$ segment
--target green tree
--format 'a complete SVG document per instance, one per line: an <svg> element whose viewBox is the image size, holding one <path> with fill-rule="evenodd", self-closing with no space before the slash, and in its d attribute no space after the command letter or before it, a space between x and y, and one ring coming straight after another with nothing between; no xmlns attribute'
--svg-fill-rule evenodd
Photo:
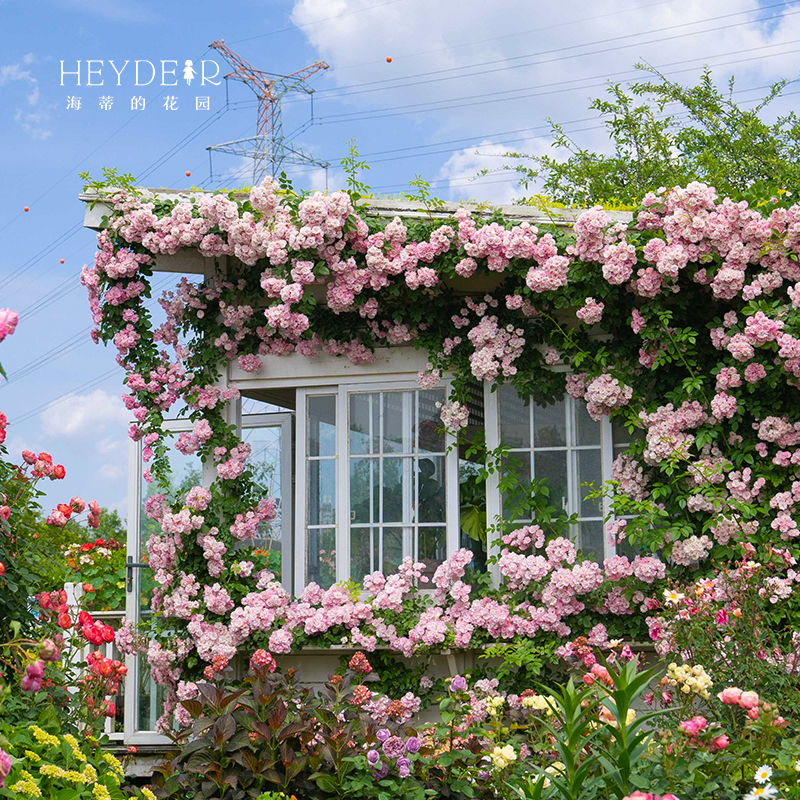
<svg viewBox="0 0 800 800"><path fill-rule="evenodd" d="M623 87L620 83L609 84L607 97L595 99L589 108L599 112L612 146L608 154L581 147L560 125L550 120L555 149L567 152L567 159L508 152L509 157L520 159L520 164L505 167L518 172L522 187L538 187L546 199L569 206L584 207L596 204L636 204L647 191L699 181L715 186L720 194L735 197L766 195L800 185L800 118L793 112L778 116L772 124L764 121L764 112L782 95L788 81L777 81L761 100L747 108L735 103L733 78L724 92L716 86L707 67L697 85L689 88L672 81L654 69L642 64L636 66L655 77Z"/></svg>

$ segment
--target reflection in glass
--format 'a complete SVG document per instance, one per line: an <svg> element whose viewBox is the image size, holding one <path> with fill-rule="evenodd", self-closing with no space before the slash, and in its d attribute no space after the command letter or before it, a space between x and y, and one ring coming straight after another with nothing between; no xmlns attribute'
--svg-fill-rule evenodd
<svg viewBox="0 0 800 800"><path fill-rule="evenodd" d="M315 582L323 588L330 588L336 580L336 573L335 528L315 528L307 530L306 555L306 583Z"/></svg>
<svg viewBox="0 0 800 800"><path fill-rule="evenodd" d="M602 483L601 451L597 449L577 451L578 463L579 496L581 497L579 516L597 516L601 514L601 498L590 499L586 496L599 489ZM588 486L583 484L593 484Z"/></svg>
<svg viewBox="0 0 800 800"><path fill-rule="evenodd" d="M565 447L567 443L566 418L566 404L564 398L551 405L534 404L533 416L534 447Z"/></svg>
<svg viewBox="0 0 800 800"><path fill-rule="evenodd" d="M349 436L350 453L355 454L370 454L378 451L379 429L379 407L378 398L372 393L355 393L350 395Z"/></svg>
<svg viewBox="0 0 800 800"><path fill-rule="evenodd" d="M274 498L276 502L276 518L261 524L258 533L252 544L262 551L267 560L267 566L276 576L279 581L282 573L282 544L283 518L282 477L282 436L283 430L281 426L273 424L256 427L245 427L242 432L243 440L251 445L251 454L248 460L253 469L259 497L264 498Z"/></svg>
<svg viewBox="0 0 800 800"><path fill-rule="evenodd" d="M444 433L440 415L441 411L441 406L444 401L444 390L427 390L418 392L418 405L417 450L421 452L445 452Z"/></svg>
<svg viewBox="0 0 800 800"><path fill-rule="evenodd" d="M446 559L446 538L444 526L424 526L419 528L418 537L418 560L425 565L424 574L430 578L438 566Z"/></svg>
<svg viewBox="0 0 800 800"><path fill-rule="evenodd" d="M361 524L377 521L378 509L378 492L376 491L378 474L378 463L375 459L367 458L352 458L350 464L350 515L352 524Z"/></svg>
<svg viewBox="0 0 800 800"><path fill-rule="evenodd" d="M403 559L403 529L398 527L387 527L383 529L383 555L381 569L386 575L396 572L398 567Z"/></svg>
<svg viewBox="0 0 800 800"><path fill-rule="evenodd" d="M604 557L604 547L603 520L592 520L580 522L580 548L583 554L591 558L596 561L602 562Z"/></svg>
<svg viewBox="0 0 800 800"><path fill-rule="evenodd" d="M330 525L335 524L336 494L336 462L332 459L308 461L308 525Z"/></svg>
<svg viewBox="0 0 800 800"><path fill-rule="evenodd" d="M549 491L549 504L559 510L567 510L568 489L567 466L567 450L557 450L555 451L535 451L534 456L534 478L546 480Z"/></svg>
<svg viewBox="0 0 800 800"><path fill-rule="evenodd" d="M601 442L601 423L592 419L588 413L585 402L579 400L574 401L576 425L576 442L578 446L599 446Z"/></svg>
<svg viewBox="0 0 800 800"><path fill-rule="evenodd" d="M420 523L437 522L444 522L446 514L445 475L445 456L431 456L418 459L417 470L417 519Z"/></svg>
<svg viewBox="0 0 800 800"><path fill-rule="evenodd" d="M308 397L308 456L334 456L336 452L336 430L335 426L336 408L336 395L322 395Z"/></svg>
<svg viewBox="0 0 800 800"><path fill-rule="evenodd" d="M530 410L529 403L518 396L516 389L512 386L503 385L498 390L499 399L500 439L507 448L530 448Z"/></svg>

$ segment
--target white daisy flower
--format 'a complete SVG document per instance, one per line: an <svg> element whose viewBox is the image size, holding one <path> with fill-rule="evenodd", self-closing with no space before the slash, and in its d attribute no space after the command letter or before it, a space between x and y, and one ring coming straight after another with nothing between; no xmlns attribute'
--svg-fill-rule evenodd
<svg viewBox="0 0 800 800"><path fill-rule="evenodd" d="M750 792L744 796L743 800L763 800L766 798L774 798L777 794L777 790L774 786L767 784L768 785L756 787Z"/></svg>
<svg viewBox="0 0 800 800"><path fill-rule="evenodd" d="M756 770L754 778L755 782L759 784L767 784L772 776L773 772L772 768L766 765L762 765Z"/></svg>

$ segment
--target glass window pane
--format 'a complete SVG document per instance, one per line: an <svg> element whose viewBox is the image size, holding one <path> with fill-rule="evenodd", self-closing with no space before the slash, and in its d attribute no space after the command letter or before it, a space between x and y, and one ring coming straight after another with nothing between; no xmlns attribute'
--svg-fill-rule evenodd
<svg viewBox="0 0 800 800"><path fill-rule="evenodd" d="M277 501L276 518L261 524L257 536L252 540L252 544L259 549L267 560L266 566L280 579L282 564L282 531L283 509L281 464L282 466L282 428L279 424L259 427L245 427L242 432L243 440L250 444L252 449L249 461L253 468L255 478L261 497L272 497Z"/></svg>
<svg viewBox="0 0 800 800"><path fill-rule="evenodd" d="M505 446L512 448L530 447L530 412L529 403L520 399L514 386L501 386L498 391L499 397L500 439Z"/></svg>
<svg viewBox="0 0 800 800"><path fill-rule="evenodd" d="M336 496L336 477L335 473L336 461L332 459L308 461L308 488L307 519L309 525L326 525L335 524Z"/></svg>
<svg viewBox="0 0 800 800"><path fill-rule="evenodd" d="M403 529L399 527L382 528L383 552L383 556L381 569L386 575L396 572L403 558Z"/></svg>
<svg viewBox="0 0 800 800"><path fill-rule="evenodd" d="M441 526L427 527L418 528L417 554L418 560L425 565L424 575L431 578L436 569L446 559L446 541L445 528Z"/></svg>
<svg viewBox="0 0 800 800"><path fill-rule="evenodd" d="M391 457L381 459L383 475L382 480L383 493L382 500L382 516L378 519L383 522L397 522L410 521L411 489L411 458Z"/></svg>
<svg viewBox="0 0 800 800"><path fill-rule="evenodd" d="M418 434L417 449L422 452L444 452L445 448L443 424L440 417L441 405L444 401L444 390L427 390L418 392Z"/></svg>
<svg viewBox="0 0 800 800"><path fill-rule="evenodd" d="M603 524L603 520L594 520L590 521L582 521L579 526L580 532L579 538L580 544L580 548L585 555L598 562L602 562L604 555L604 547Z"/></svg>
<svg viewBox="0 0 800 800"><path fill-rule="evenodd" d="M376 459L370 458L352 458L350 462L350 519L353 524L367 523L377 521L378 515L379 496L377 490L378 463Z"/></svg>
<svg viewBox="0 0 800 800"><path fill-rule="evenodd" d="M625 447L631 442L639 439L644 438L644 431L640 428L635 428L632 433L628 431L624 422L621 418L611 420L613 442L615 447Z"/></svg>
<svg viewBox="0 0 800 800"><path fill-rule="evenodd" d="M308 401L308 455L315 456L334 456L336 452L336 431L335 427L336 407L336 395L324 395L322 396L309 396Z"/></svg>
<svg viewBox="0 0 800 800"><path fill-rule="evenodd" d="M567 476L567 451L541 451L534 454L534 478L546 480L549 491L549 504L559 510L567 508L568 485Z"/></svg>
<svg viewBox="0 0 800 800"><path fill-rule="evenodd" d="M335 528L308 529L306 544L306 584L314 582L326 589L335 583L336 575Z"/></svg>
<svg viewBox="0 0 800 800"><path fill-rule="evenodd" d="M381 394L382 400L383 434L383 452L392 453L412 453L411 430L411 414L413 410L412 392L387 392Z"/></svg>
<svg viewBox="0 0 800 800"><path fill-rule="evenodd" d="M160 524L146 515L146 502L151 496L161 493L166 494L170 501L184 498L187 492L194 486L202 484L202 461L196 454L185 455L171 446L167 452L171 470L170 483L168 489L156 482L149 483L142 478L141 495L141 505L139 517L140 535L140 561L147 563L149 559L147 543L151 535L162 535ZM176 438L181 434L175 433ZM143 470L147 465L143 465Z"/></svg>
<svg viewBox="0 0 800 800"><path fill-rule="evenodd" d="M373 535L373 529L366 527L352 527L350 534L350 548L351 558L350 573L351 579L357 582L361 582L364 576L376 570L377 552L374 548Z"/></svg>
<svg viewBox="0 0 800 800"><path fill-rule="evenodd" d="M446 517L445 480L445 456L431 456L429 457L419 457L417 465L417 521L421 523L428 522L444 522Z"/></svg>
<svg viewBox="0 0 800 800"><path fill-rule="evenodd" d="M503 459L501 483L503 514L507 519L517 520L526 518L528 510L525 500L531 480L531 464L530 453L514 453Z"/></svg>
<svg viewBox="0 0 800 800"><path fill-rule="evenodd" d="M566 446L566 401L562 399L553 404L547 405L534 404L533 412L534 440L534 447L561 447Z"/></svg>
<svg viewBox="0 0 800 800"><path fill-rule="evenodd" d="M601 441L601 423L592 419L589 415L584 402L580 400L576 400L574 404L575 408L576 436L577 445L581 446L592 445L600 445Z"/></svg>
<svg viewBox="0 0 800 800"><path fill-rule="evenodd" d="M146 654L138 654L137 659L138 703L136 725L136 731L155 731L156 722L163 712L164 704L166 700L167 687L156 685L152 678Z"/></svg>
<svg viewBox="0 0 800 800"><path fill-rule="evenodd" d="M379 395L375 393L355 393L350 395L349 432L350 452L354 454L366 454L378 452L379 426Z"/></svg>
<svg viewBox="0 0 800 800"><path fill-rule="evenodd" d="M594 499L587 499L587 495L593 491L599 489L602 483L601 460L601 452L599 449L577 451L578 463L578 476L580 499L579 516L601 516L601 498ZM592 487L584 486L585 483L593 483Z"/></svg>

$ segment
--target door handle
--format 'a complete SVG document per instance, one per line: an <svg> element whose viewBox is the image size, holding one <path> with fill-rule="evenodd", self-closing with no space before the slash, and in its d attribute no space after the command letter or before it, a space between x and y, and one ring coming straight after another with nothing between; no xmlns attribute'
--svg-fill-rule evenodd
<svg viewBox="0 0 800 800"><path fill-rule="evenodd" d="M132 556L128 556L126 563L126 592L130 594L133 590L133 572L134 568L150 567L150 565L146 563L134 562Z"/></svg>

